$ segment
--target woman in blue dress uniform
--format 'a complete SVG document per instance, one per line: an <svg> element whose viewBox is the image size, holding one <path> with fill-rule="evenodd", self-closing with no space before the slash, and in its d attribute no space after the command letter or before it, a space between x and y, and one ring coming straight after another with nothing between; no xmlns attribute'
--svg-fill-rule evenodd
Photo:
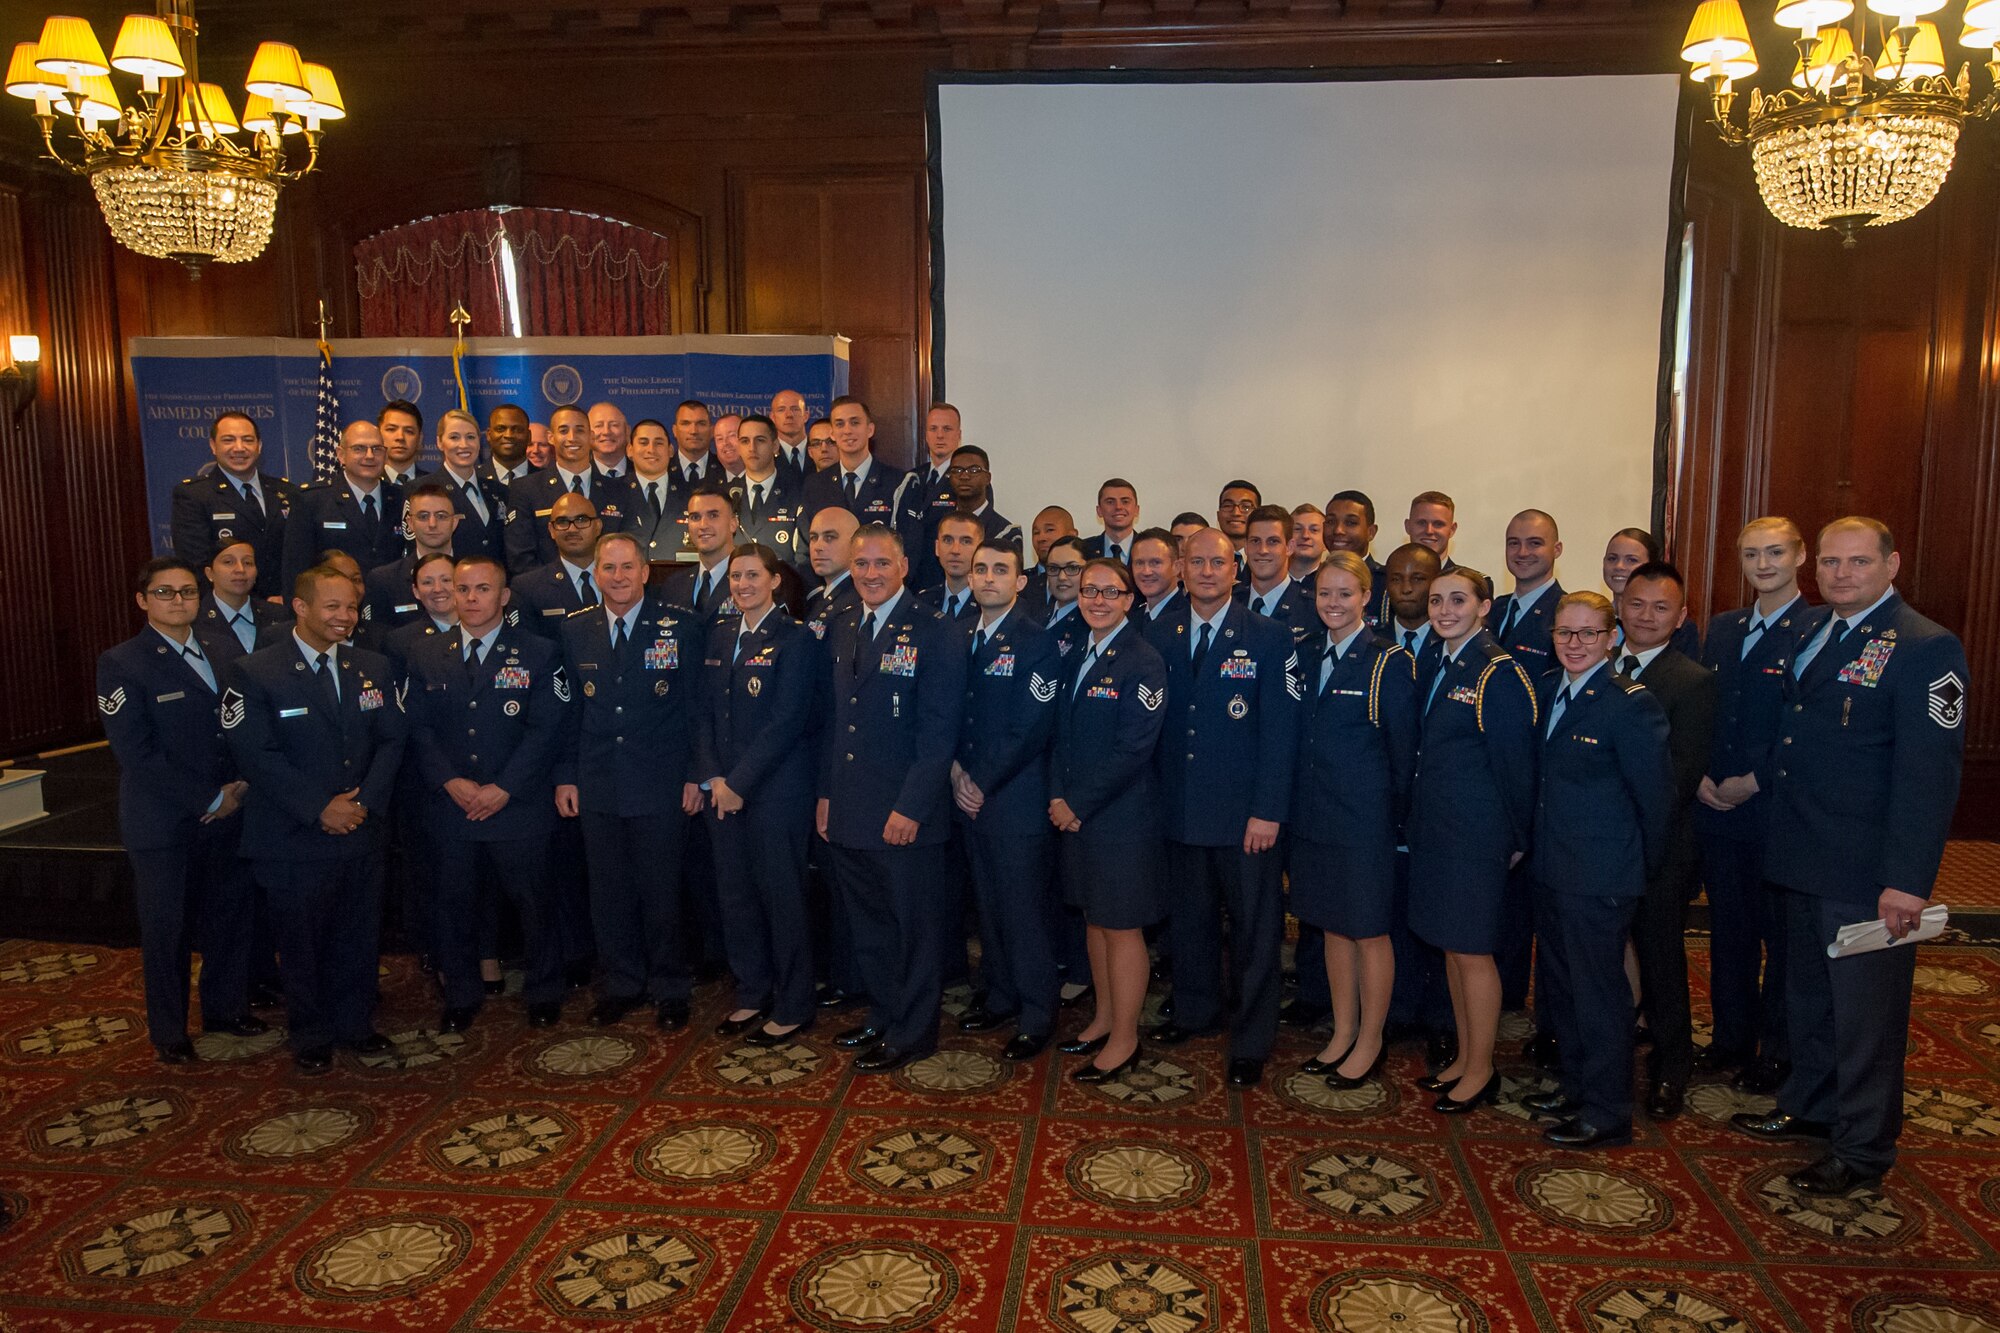
<svg viewBox="0 0 2000 1333"><path fill-rule="evenodd" d="M1083 914L1096 1008L1092 1020L1063 1051L1095 1057L1071 1075L1080 1082L1106 1082L1137 1062L1140 1051L1137 1026L1151 971L1142 930L1166 916L1161 873L1164 831L1151 758L1165 718L1166 667L1162 659L1128 620L1137 592L1129 570L1117 559L1091 559L1080 576L1079 611L1089 629L1066 662L1049 783L1051 821L1057 830L1066 899Z"/></svg>
<svg viewBox="0 0 2000 1333"><path fill-rule="evenodd" d="M1500 1011L1501 986L1493 955L1499 944L1508 870L1524 856L1531 836L1539 742L1535 693L1525 672L1482 626L1491 608L1491 581L1479 571L1460 565L1437 576L1429 590L1430 623L1442 652L1429 680L1420 683L1420 743L1407 828L1410 862L1409 925L1416 934L1444 952L1459 1046L1454 1060L1418 1085L1440 1094L1433 1109L1446 1114L1466 1112L1496 1099L1500 1080L1492 1061Z"/></svg>
<svg viewBox="0 0 2000 1333"><path fill-rule="evenodd" d="M1615 622L1611 602L1591 591L1565 595L1555 607L1552 644L1559 670L1541 678L1542 744L1532 866L1542 961L1562 1063L1560 1091L1526 1098L1528 1108L1561 1121L1544 1136L1558 1146L1581 1148L1629 1143L1631 1137L1633 1028L1625 1013L1624 945L1650 878L1662 860L1675 807L1674 775L1669 756L1667 715L1642 684L1614 674L1608 661Z"/></svg>
<svg viewBox="0 0 2000 1333"><path fill-rule="evenodd" d="M1334 1019L1333 1038L1304 1068L1342 1089L1359 1086L1377 1073L1385 1046L1383 1035L1395 973L1390 932L1395 893L1396 853L1416 755L1416 676L1413 656L1373 630L1366 620L1373 578L1364 560L1349 551L1330 553L1315 577L1315 608L1325 631L1300 643L1306 691L1290 820L1289 875L1292 913L1322 931Z"/></svg>
<svg viewBox="0 0 2000 1333"><path fill-rule="evenodd" d="M725 954L737 982L736 1008L722 1020L717 1033L762 1045L780 1045L809 1024L814 1013L814 977L806 887L808 834L814 809L814 739L828 672L821 640L773 604L785 568L776 551L759 543L737 546L729 566L730 598L737 612L721 619L710 633L704 659L708 696L697 720L696 761L711 800Z"/></svg>

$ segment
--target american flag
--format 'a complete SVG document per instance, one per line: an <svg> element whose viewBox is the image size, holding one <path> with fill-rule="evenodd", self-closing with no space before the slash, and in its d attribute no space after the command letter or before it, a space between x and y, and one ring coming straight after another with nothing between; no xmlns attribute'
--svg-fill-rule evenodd
<svg viewBox="0 0 2000 1333"><path fill-rule="evenodd" d="M340 407L331 372L331 347L322 340L318 345L321 361L318 377L315 426L310 448L312 479L315 484L331 483L338 475L340 470L337 453L340 436Z"/></svg>

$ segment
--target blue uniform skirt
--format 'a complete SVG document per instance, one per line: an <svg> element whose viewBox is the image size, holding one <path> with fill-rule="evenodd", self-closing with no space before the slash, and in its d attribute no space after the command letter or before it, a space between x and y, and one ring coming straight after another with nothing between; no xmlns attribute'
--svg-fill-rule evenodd
<svg viewBox="0 0 2000 1333"><path fill-rule="evenodd" d="M1370 846L1349 846L1318 842L1295 834L1290 840L1288 872L1291 911L1299 920L1327 932L1353 939L1364 939L1389 934L1392 925L1396 850L1386 842Z"/></svg>
<svg viewBox="0 0 2000 1333"><path fill-rule="evenodd" d="M1418 937L1443 951L1475 955L1493 955L1499 947L1508 878L1506 856L1468 857L1430 848L1419 842L1410 847L1409 926Z"/></svg>
<svg viewBox="0 0 2000 1333"><path fill-rule="evenodd" d="M1088 924L1109 929L1135 929L1154 924L1166 916L1162 842L1159 838L1095 839L1083 832L1058 834L1065 903L1079 910Z"/></svg>

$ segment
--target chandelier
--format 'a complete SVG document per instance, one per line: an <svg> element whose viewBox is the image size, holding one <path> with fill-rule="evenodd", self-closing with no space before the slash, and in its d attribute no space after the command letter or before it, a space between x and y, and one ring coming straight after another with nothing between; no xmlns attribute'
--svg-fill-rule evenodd
<svg viewBox="0 0 2000 1333"><path fill-rule="evenodd" d="M259 256L269 242L279 191L316 167L322 122L343 118L346 112L333 74L323 65L303 62L295 48L278 42L261 42L250 65L241 119L221 85L200 80L192 0L157 0L157 14L126 16L108 59L88 21L62 15L46 19L38 41L16 44L6 74L6 92L32 101L47 155L71 171L89 178L111 233L121 244L140 254L177 260L197 279L208 262L240 263ZM113 72L138 78L138 87L122 94L111 78Z"/></svg>
<svg viewBox="0 0 2000 1333"><path fill-rule="evenodd" d="M1867 9L1894 22L1881 26L1879 47L1869 58L1866 14L1841 27L1854 13L1853 0L1779 0L1776 24L1799 31L1790 87L1768 96L1753 88L1744 126L1732 122L1735 82L1757 73L1758 62L1737 0L1702 0L1687 31L1682 54L1695 80L1710 85L1714 126L1726 144L1749 146L1760 193L1773 216L1790 226L1836 230L1850 249L1860 228L1902 221L1931 203L1952 167L1961 125L1966 119L1991 117L2000 103L1992 92L1973 104L1969 65L1962 65L1955 80L1949 78L1937 26L1920 16L1940 10L1947 0L1867 0ZM2000 0L1968 0L1962 44L1989 50L1988 75L2000 85Z"/></svg>

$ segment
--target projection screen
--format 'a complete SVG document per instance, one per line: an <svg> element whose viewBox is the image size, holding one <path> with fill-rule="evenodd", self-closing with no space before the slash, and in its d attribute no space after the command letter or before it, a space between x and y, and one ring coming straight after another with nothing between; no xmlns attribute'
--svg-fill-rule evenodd
<svg viewBox="0 0 2000 1333"><path fill-rule="evenodd" d="M1525 506L1550 510L1562 525L1566 587L1597 587L1603 542L1619 527L1650 525L1672 208L1677 80L1651 76L1345 82L942 83L937 90L935 207L941 212L943 390L963 410L966 440L992 452L1001 509L1025 528L1040 505L1062 503L1090 534L1097 482L1115 474L1137 483L1145 526L1190 509L1213 518L1219 484L1240 474L1287 508L1352 486L1373 496L1381 525L1378 559L1400 542L1409 497L1436 488L1455 497L1461 526L1452 554L1506 582L1501 551L1506 520Z"/></svg>

